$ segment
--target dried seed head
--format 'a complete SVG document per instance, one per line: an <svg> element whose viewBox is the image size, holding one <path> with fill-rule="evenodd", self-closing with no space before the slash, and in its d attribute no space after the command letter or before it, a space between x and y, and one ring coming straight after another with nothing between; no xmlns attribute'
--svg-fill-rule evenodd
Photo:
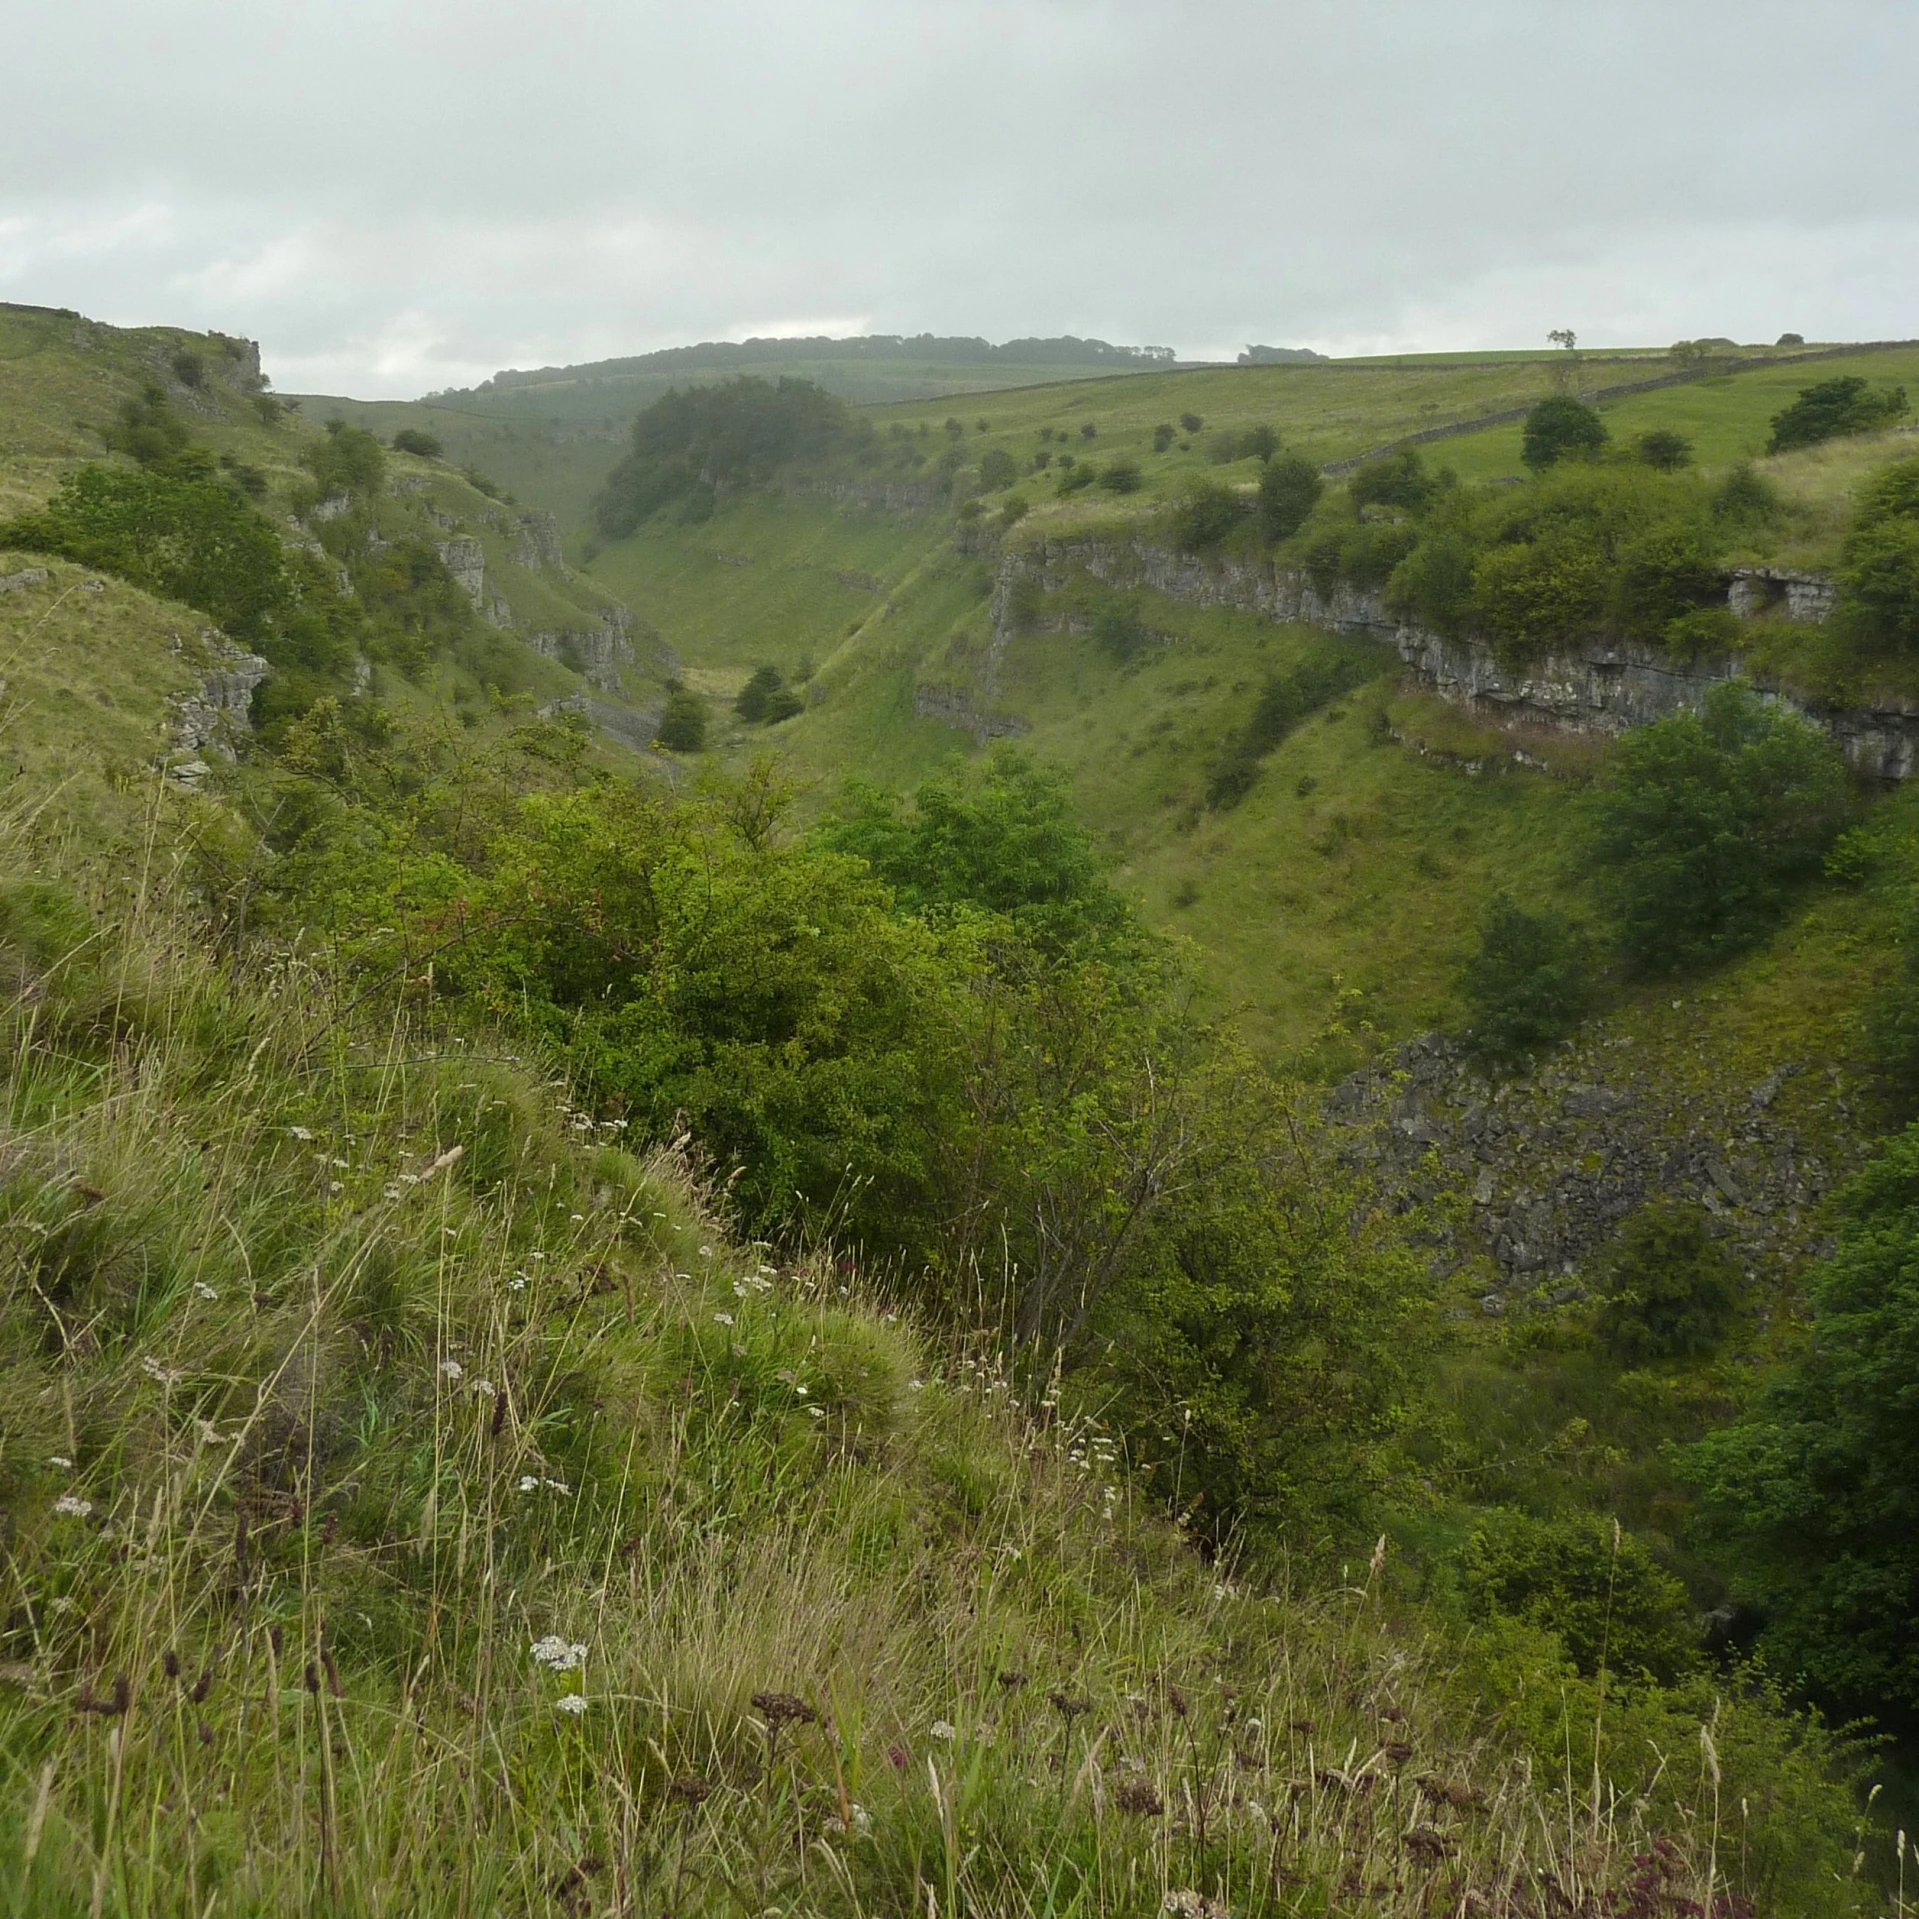
<svg viewBox="0 0 1919 1919"><path fill-rule="evenodd" d="M1380 1713L1380 1717L1385 1720L1396 1724L1404 1722L1407 1716L1406 1710L1402 1707L1394 1705L1383 1708Z"/></svg>
<svg viewBox="0 0 1919 1919"><path fill-rule="evenodd" d="M1413 1756L1414 1748L1410 1743L1403 1741L1393 1741L1385 1744L1382 1749L1384 1756L1395 1765L1403 1765Z"/></svg>
<svg viewBox="0 0 1919 1919"><path fill-rule="evenodd" d="M1189 1703L1181 1688L1176 1685L1169 1685L1167 1689L1167 1702L1174 1715L1183 1720L1189 1716L1190 1708Z"/></svg>
<svg viewBox="0 0 1919 1919"><path fill-rule="evenodd" d="M790 1723L803 1725L813 1723L818 1715L805 1701L789 1693L768 1690L755 1692L751 1697L751 1703L773 1728Z"/></svg>
<svg viewBox="0 0 1919 1919"><path fill-rule="evenodd" d="M1055 1689L1048 1694L1048 1701L1062 1717L1069 1721L1090 1711L1090 1702L1070 1695L1062 1689Z"/></svg>
<svg viewBox="0 0 1919 1919"><path fill-rule="evenodd" d="M713 1788L710 1782L701 1775L689 1773L672 1779L668 1787L669 1795L685 1804L690 1808L699 1806L711 1793Z"/></svg>
<svg viewBox="0 0 1919 1919"><path fill-rule="evenodd" d="M284 1654L284 1636L282 1628L276 1623L269 1627L269 1644L272 1654L276 1660Z"/></svg>
<svg viewBox="0 0 1919 1919"><path fill-rule="evenodd" d="M508 1408L508 1398L504 1390L496 1393L490 1428L490 1436L498 1438L503 1429L506 1420Z"/></svg>
<svg viewBox="0 0 1919 1919"><path fill-rule="evenodd" d="M1316 1722L1309 1718L1297 1718L1290 1722L1292 1731L1297 1734L1304 1735L1312 1735L1316 1730Z"/></svg>
<svg viewBox="0 0 1919 1919"><path fill-rule="evenodd" d="M1015 1669L1001 1669L996 1676L997 1683L1003 1688L1014 1691L1027 1685L1028 1676L1023 1672Z"/></svg>
<svg viewBox="0 0 1919 1919"><path fill-rule="evenodd" d="M1140 1777L1130 1777L1120 1782L1115 1793L1115 1803L1122 1812L1141 1817L1157 1817L1164 1812L1164 1804L1161 1796L1150 1781Z"/></svg>
<svg viewBox="0 0 1919 1919"><path fill-rule="evenodd" d="M308 1692L317 1697L321 1688L321 1679L317 1666L312 1662L307 1662L304 1672L304 1683Z"/></svg>
<svg viewBox="0 0 1919 1919"><path fill-rule="evenodd" d="M181 1670L181 1662L176 1651L169 1649L163 1655L162 1665L164 1673L169 1680L178 1680Z"/></svg>
<svg viewBox="0 0 1919 1919"><path fill-rule="evenodd" d="M191 1702L197 1705L205 1703L210 1693L213 1676L211 1668L207 1667L200 1674L189 1694Z"/></svg>
<svg viewBox="0 0 1919 1919"><path fill-rule="evenodd" d="M322 1647L322 1661L330 1692L336 1698L343 1697L337 1664L332 1649L328 1647Z"/></svg>

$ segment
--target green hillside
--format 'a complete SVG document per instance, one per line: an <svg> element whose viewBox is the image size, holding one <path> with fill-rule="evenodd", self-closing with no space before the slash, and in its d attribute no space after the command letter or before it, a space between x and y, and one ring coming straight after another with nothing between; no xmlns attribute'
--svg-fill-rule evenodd
<svg viewBox="0 0 1919 1919"><path fill-rule="evenodd" d="M1767 1525L1799 1499L1768 1418L1843 1450L1797 1370L1856 1339L1858 1287L1917 1232L1892 1123L1919 1080L1906 1012L1915 800L1855 790L1809 725L1742 695L1617 740L1498 728L1420 689L1384 643L1230 605L1220 581L1321 564L1330 588L1441 537L1493 542L1505 504L1642 513L1733 553L1848 552L1862 524L1900 547L1897 426L1735 469L1776 368L1644 395L1723 413L1606 413L1619 452L1511 490L1419 482L1404 505L1330 486L1288 532L1262 521L1289 450L1311 469L1560 391L1540 356L1155 372L782 418L780 438L551 444L560 522L505 472L280 405L240 342L5 308L0 430L0 977L6 984L0 1183L0 1911L1065 1915L1867 1913L1898 1863L1868 1789L1900 1769L1811 1710L1866 1711L1908 1743L1898 1570L1845 1588L1824 1637ZM1649 479L1632 436L1683 416L1699 465ZM1867 1500L1829 1502L1841 1574L1889 1530ZM1681 841L1698 790L1724 809L1703 866ZM1816 639L1769 614L1768 643L1790 666Z"/></svg>

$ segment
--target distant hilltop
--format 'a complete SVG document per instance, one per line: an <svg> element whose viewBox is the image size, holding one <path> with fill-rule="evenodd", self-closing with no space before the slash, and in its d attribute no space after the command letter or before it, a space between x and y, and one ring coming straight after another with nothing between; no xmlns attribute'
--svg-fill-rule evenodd
<svg viewBox="0 0 1919 1919"><path fill-rule="evenodd" d="M502 371L473 389L447 391L432 398L500 393L516 387L547 384L555 379L613 379L812 360L927 361L956 364L1083 367L1140 370L1172 367L1180 363L1173 347L1134 347L1072 336L1022 338L996 344L981 338L923 334L915 336L875 335L849 337L753 338L739 342L708 342L575 366Z"/></svg>
<svg viewBox="0 0 1919 1919"><path fill-rule="evenodd" d="M1329 357L1312 349L1299 347L1279 347L1264 345L1250 345L1236 357L1241 366L1321 362Z"/></svg>

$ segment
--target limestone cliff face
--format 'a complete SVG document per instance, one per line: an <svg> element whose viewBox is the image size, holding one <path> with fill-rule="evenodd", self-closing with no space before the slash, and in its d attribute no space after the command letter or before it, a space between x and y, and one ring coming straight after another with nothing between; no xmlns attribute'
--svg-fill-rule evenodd
<svg viewBox="0 0 1919 1919"><path fill-rule="evenodd" d="M561 661L602 692L621 693L622 689L621 667L635 659L631 638L632 616L626 607L615 604L604 609L596 626L537 631L526 635L527 642L542 655Z"/></svg>
<svg viewBox="0 0 1919 1919"><path fill-rule="evenodd" d="M1023 577L1053 591L1084 575L1120 588L1146 586L1191 604L1235 607L1279 621L1296 621L1370 635L1393 645L1415 676L1438 694L1491 718L1589 734L1615 734L1700 704L1711 686L1743 674L1738 657L1679 664L1652 647L1596 638L1517 665L1500 659L1489 645L1471 637L1449 638L1398 618L1386 609L1380 592L1339 582L1322 595L1304 575L1257 561L1183 555L1138 537L1078 536L1035 542L1001 554L993 604L997 651L1007 641L1016 586ZM1825 709L1766 688L1829 733L1858 772L1888 781L1907 779L1919 763L1919 704L1899 699L1845 712ZM1783 601L1794 617L1818 621L1831 612L1832 586L1820 576L1781 569L1743 568L1733 574L1729 601L1745 617Z"/></svg>
<svg viewBox="0 0 1919 1919"><path fill-rule="evenodd" d="M485 556L483 546L477 538L461 537L435 543L435 550L448 571L477 607L485 607Z"/></svg>

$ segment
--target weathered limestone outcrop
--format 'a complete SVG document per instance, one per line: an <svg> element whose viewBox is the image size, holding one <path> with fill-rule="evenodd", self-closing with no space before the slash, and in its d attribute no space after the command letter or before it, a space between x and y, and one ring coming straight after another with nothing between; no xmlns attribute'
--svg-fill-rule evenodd
<svg viewBox="0 0 1919 1919"><path fill-rule="evenodd" d="M194 756L206 751L226 760L234 759L232 735L249 731L252 694L271 671L270 662L207 628L198 637L211 660L196 689L173 700L171 736L174 753ZM168 766L169 776L189 786L209 771L203 761L191 757Z"/></svg>
<svg viewBox="0 0 1919 1919"><path fill-rule="evenodd" d="M485 608L485 555L481 541L472 537L459 537L435 543L435 550L448 571L478 608Z"/></svg>
<svg viewBox="0 0 1919 1919"><path fill-rule="evenodd" d="M532 569L560 574L566 572L557 517L549 511L521 512L516 525L513 557L517 563Z"/></svg>
<svg viewBox="0 0 1919 1919"><path fill-rule="evenodd" d="M934 719L968 733L981 745L994 738L1021 736L1029 730L1026 722L1010 715L997 713L965 687L940 684L919 684L914 691L915 717Z"/></svg>
<svg viewBox="0 0 1919 1919"><path fill-rule="evenodd" d="M545 657L556 659L581 675L591 685L610 694L622 692L621 667L632 663L635 656L631 641L632 615L624 606L612 605L603 610L597 626L537 631L526 636L528 644Z"/></svg>
<svg viewBox="0 0 1919 1919"><path fill-rule="evenodd" d="M1393 616L1379 591L1338 582L1323 594L1302 574L1278 569L1270 562L1188 556L1139 538L1102 537L1047 539L1002 553L993 604L997 649L1006 643L1017 585L1024 577L1053 592L1083 574L1120 588L1146 586L1191 604L1235 607L1279 621L1303 622L1389 641L1416 676L1440 695L1493 719L1586 734L1615 734L1700 704L1710 687L1744 673L1737 656L1681 664L1649 646L1595 639L1517 665L1503 660L1486 643L1470 638L1449 638ZM1830 734L1856 770L1870 777L1903 781L1919 764L1919 704L1898 699L1855 710L1833 711L1767 688ZM1761 610L1772 593L1798 617L1819 620L1830 610L1832 587L1822 577L1783 569L1739 568L1732 581L1748 612Z"/></svg>

